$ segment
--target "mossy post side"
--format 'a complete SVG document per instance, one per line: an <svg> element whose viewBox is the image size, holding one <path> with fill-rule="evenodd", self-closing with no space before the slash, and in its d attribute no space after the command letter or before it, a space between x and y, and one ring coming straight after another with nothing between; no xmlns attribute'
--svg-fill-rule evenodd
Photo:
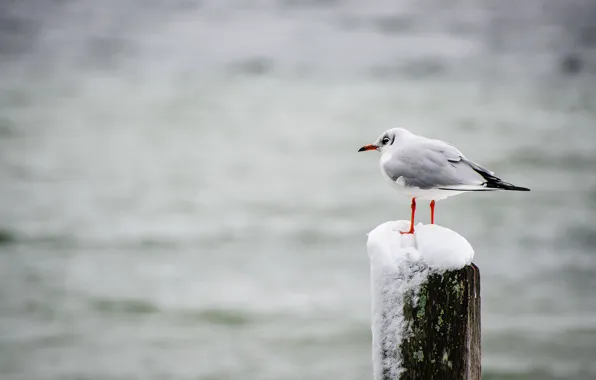
<svg viewBox="0 0 596 380"><path fill-rule="evenodd" d="M480 311L480 279L478 266L471 264L459 270L453 270L440 274L431 274L415 296L408 294L404 297L403 307L405 327L401 344L398 349L401 357L401 370L398 380L419 380L423 379L444 380L481 380L481 334ZM384 370L382 380L397 380L389 378L389 371Z"/></svg>

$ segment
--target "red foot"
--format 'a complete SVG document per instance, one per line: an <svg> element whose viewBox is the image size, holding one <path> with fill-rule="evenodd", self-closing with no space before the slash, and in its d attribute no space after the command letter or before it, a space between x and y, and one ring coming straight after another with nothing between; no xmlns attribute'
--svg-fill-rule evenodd
<svg viewBox="0 0 596 380"><path fill-rule="evenodd" d="M413 229L412 231L408 231L406 232L400 231L400 234L404 235L405 234L414 234L414 233Z"/></svg>

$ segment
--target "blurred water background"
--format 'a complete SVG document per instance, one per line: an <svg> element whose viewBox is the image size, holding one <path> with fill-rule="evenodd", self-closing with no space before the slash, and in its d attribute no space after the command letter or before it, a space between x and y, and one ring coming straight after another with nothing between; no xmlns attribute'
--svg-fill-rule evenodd
<svg viewBox="0 0 596 380"><path fill-rule="evenodd" d="M532 193L469 194L437 204L437 222L464 234L473 245L482 275L484 379L596 379L596 2L588 0L425 0L413 1L301 0L163 0L47 1L3 1L0 6L0 377L4 380L145 379L216 380L241 379L372 379L368 258L365 249L366 233L383 221L408 218L410 200L399 198L380 176L377 154L355 153L389 127L402 126L420 134L445 139L510 182L532 188ZM420 221L429 221L427 207L420 207Z"/></svg>

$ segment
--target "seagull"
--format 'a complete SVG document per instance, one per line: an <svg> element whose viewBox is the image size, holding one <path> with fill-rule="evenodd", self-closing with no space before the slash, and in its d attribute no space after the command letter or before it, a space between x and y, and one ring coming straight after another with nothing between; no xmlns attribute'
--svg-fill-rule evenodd
<svg viewBox="0 0 596 380"><path fill-rule="evenodd" d="M451 196L473 191L493 191L497 190L530 191L528 188L516 186L500 179L491 171L468 159L454 146L446 142L417 135L403 128L394 128L385 132L372 144L366 145L359 149L359 152L376 150L382 153L380 160L380 166L383 176L401 193L411 198L411 217L410 230L401 234L413 234L416 205L416 200L430 200L431 218L431 224L434 224L435 202Z"/></svg>

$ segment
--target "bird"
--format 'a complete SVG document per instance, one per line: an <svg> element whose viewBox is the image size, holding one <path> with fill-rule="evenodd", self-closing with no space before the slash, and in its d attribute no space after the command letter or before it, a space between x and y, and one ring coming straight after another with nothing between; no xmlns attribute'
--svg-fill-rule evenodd
<svg viewBox="0 0 596 380"><path fill-rule="evenodd" d="M416 200L430 200L431 224L435 224L435 207L436 201L452 196L468 192L505 190L514 191L531 191L527 188L513 185L497 177L494 172L465 157L463 153L451 144L441 140L427 138L413 133L403 128L392 128L381 134L376 141L360 148L357 152L371 151L375 150L381 152L380 166L383 177L389 181L392 186L402 194L411 198L411 218L409 231L399 231L403 234L415 234L414 224L416 208Z"/></svg>

